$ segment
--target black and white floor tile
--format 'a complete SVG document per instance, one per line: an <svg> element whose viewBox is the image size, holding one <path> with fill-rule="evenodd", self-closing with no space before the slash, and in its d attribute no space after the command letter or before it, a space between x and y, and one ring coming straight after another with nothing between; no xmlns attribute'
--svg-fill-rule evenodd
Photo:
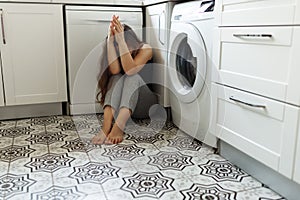
<svg viewBox="0 0 300 200"><path fill-rule="evenodd" d="M158 121L142 120L133 120L126 128L123 142L116 145L93 145L90 140L100 130L103 119L103 115L80 115L78 116L56 116L16 120L0 121L0 200L33 200L37 199L92 200L139 199L143 200L154 199L160 199L164 200L179 199L203 200L207 199L222 200L230 199L247 200L262 200L267 199L280 200L285 199L269 189L246 173L217 154L215 149L205 145L182 132L170 122L162 123Z"/></svg>

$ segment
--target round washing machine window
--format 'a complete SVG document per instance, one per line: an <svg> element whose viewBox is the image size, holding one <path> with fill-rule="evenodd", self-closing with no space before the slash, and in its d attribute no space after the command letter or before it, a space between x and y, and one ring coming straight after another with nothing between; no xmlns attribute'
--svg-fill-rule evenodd
<svg viewBox="0 0 300 200"><path fill-rule="evenodd" d="M168 72L171 82L171 86L173 89L173 91L180 100L187 103L194 101L200 94L205 84L206 72L207 65L206 58L206 47L200 32L199 33L198 29L191 24L185 23L172 24L170 39L169 60Z"/></svg>
<svg viewBox="0 0 300 200"><path fill-rule="evenodd" d="M188 90L192 88L194 84L196 79L196 75L197 71L196 72L197 66L197 62L196 57L193 56L193 53L190 46L187 42L187 37L185 37L180 43L177 50L176 57L176 69L178 78L183 87L184 87Z"/></svg>

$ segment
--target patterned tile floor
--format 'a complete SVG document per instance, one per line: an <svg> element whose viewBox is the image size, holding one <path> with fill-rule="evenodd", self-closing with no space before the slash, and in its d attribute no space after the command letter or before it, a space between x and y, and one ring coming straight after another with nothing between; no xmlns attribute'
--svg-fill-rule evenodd
<svg viewBox="0 0 300 200"><path fill-rule="evenodd" d="M33 199L46 200L54 199L75 200L97 200L156 199L177 200L181 199L214 200L233 199L244 200L283 199L277 194L267 188L240 169L230 163L215 153L213 149L194 140L169 123L163 126L159 123L153 123L149 124L149 120L139 121L128 125L124 141L117 145L94 145L90 143L91 138L98 132L102 121L102 115L83 115L74 117L60 116L4 121L0 121L0 200L29 200Z"/></svg>

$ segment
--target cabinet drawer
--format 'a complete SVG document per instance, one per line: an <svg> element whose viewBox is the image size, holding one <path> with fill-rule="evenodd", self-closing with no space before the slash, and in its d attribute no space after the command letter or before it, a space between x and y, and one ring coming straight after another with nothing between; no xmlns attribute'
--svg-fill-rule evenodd
<svg viewBox="0 0 300 200"><path fill-rule="evenodd" d="M220 14L220 26L238 26L261 25L282 25L293 24L298 23L293 19L295 19L296 7L298 3L297 0L244 0L223 0L220 6L221 13Z"/></svg>
<svg viewBox="0 0 300 200"><path fill-rule="evenodd" d="M214 76L212 80L234 87L276 99L286 101L287 99L286 95L290 80L288 79L294 78L290 74L293 70L293 68L297 68L297 62L292 62L292 59L295 59L295 50L300 49L299 48L294 41L299 40L300 35L295 34L300 28L288 27L281 26L283 27L250 27L228 28L219 28L219 42L214 56L214 62L217 66L217 72L218 76ZM290 102L298 105L300 102ZM294 87L298 87L294 82Z"/></svg>
<svg viewBox="0 0 300 200"><path fill-rule="evenodd" d="M293 159L289 159L294 151L297 128L297 121L299 112L299 108L269 99L231 88L213 84L212 87L212 91L214 110L214 119L212 123L215 128L212 132L221 139L275 170L280 172L291 178L292 172Z"/></svg>

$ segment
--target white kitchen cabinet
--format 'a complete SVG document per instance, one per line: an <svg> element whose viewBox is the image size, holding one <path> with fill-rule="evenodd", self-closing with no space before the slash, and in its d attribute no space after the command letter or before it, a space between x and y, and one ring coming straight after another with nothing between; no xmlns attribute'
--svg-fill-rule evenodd
<svg viewBox="0 0 300 200"><path fill-rule="evenodd" d="M300 26L268 26L264 27L220 27L216 32L216 40L213 57L214 63L216 67L216 72L213 77L213 81L237 88L296 105L300 105L300 92L296 92L300 90L299 78L296 74L300 74L299 66L300 62L297 54L300 50L299 41L300 43Z"/></svg>
<svg viewBox="0 0 300 200"><path fill-rule="evenodd" d="M300 49L300 1L296 0L221 0L216 2L218 28L215 32L213 62L215 66L212 79L216 84L212 85L213 116L210 131L222 140L239 150L290 179L300 182L300 170L298 170L300 162L300 137L299 133L300 107L300 83L299 79L300 69L299 53Z"/></svg>
<svg viewBox="0 0 300 200"><path fill-rule="evenodd" d="M220 11L220 15L218 17L217 22L219 26L241 26L264 25L288 25L299 24L299 9L300 4L299 0L284 0L286 1L278 0L220 0L216 2L216 9Z"/></svg>
<svg viewBox="0 0 300 200"><path fill-rule="evenodd" d="M167 70L168 42L168 38L170 26L171 11L174 5L174 2L167 2L169 3L164 3L148 6L146 8L146 42L152 46L153 50L153 61L156 65L153 66L153 82L157 84L153 86L154 91L158 94L159 98L159 103L165 107L170 106L169 99L167 83L167 79L168 79L166 71Z"/></svg>
<svg viewBox="0 0 300 200"><path fill-rule="evenodd" d="M291 155L296 146L297 130L297 126L300 108L253 94L221 85L217 84L212 84L213 111L214 115L212 123L214 124L214 130L211 130L217 137L259 161L263 163L267 166L277 171L290 178L292 178L292 174L294 165L294 161Z"/></svg>
<svg viewBox="0 0 300 200"><path fill-rule="evenodd" d="M1 52L4 89L6 105L15 105L30 104L62 102L67 100L65 56L64 49L63 20L62 5L36 4L6 4L2 3L0 7L2 10L2 20L3 24L1 28L2 35L1 42Z"/></svg>
<svg viewBox="0 0 300 200"><path fill-rule="evenodd" d="M83 114L99 112L103 112L101 105L96 100L97 87L99 70L99 62L102 58L103 44L107 35L107 30L113 14L120 16L121 22L129 25L134 30L138 37L142 39L143 34L142 25L142 8L125 7L95 6L65 6L66 16L66 29L68 65L68 77L70 112L72 114Z"/></svg>

